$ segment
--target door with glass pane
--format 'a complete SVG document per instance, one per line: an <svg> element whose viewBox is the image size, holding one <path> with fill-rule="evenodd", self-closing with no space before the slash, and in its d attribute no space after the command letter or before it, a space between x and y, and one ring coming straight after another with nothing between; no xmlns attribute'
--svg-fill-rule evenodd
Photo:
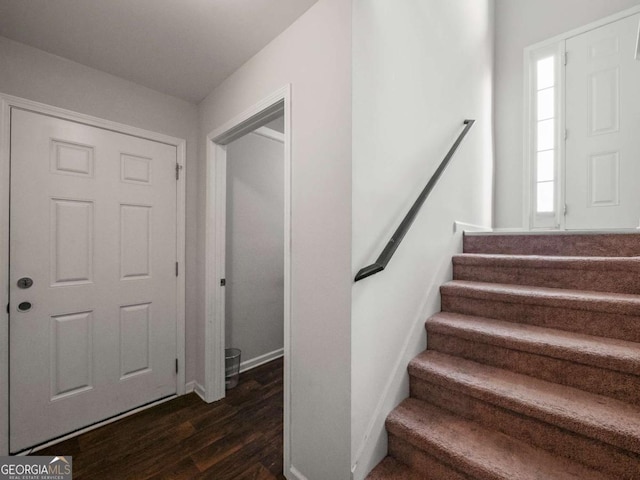
<svg viewBox="0 0 640 480"><path fill-rule="evenodd" d="M565 198L566 202L565 229L637 228L640 221L640 189L638 185L640 178L640 59L638 53L639 14L626 18L566 40L567 63L566 70L566 121ZM542 160L539 170L544 169ZM546 198L544 192L539 198Z"/></svg>

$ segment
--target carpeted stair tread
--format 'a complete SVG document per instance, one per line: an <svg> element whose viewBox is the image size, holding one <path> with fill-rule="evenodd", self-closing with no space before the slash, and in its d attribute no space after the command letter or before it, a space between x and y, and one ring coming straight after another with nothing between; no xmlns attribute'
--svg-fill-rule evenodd
<svg viewBox="0 0 640 480"><path fill-rule="evenodd" d="M475 423L453 415L439 408L416 399L410 398L403 401L387 418L387 428L391 434L399 436L418 448L472 477L481 480L612 480L600 473L578 464L536 448L498 432L486 429Z"/></svg>
<svg viewBox="0 0 640 480"><path fill-rule="evenodd" d="M577 362L602 368L640 375L640 344L611 338L599 337L560 330L499 320L447 312L440 312L429 319L426 323L428 332L442 334L516 350Z"/></svg>
<svg viewBox="0 0 640 480"><path fill-rule="evenodd" d="M640 257L574 257L560 256L556 257L529 255L462 254L453 257L453 278L457 280L478 281L505 284L527 285L554 288L568 288L592 291L640 294Z"/></svg>
<svg viewBox="0 0 640 480"><path fill-rule="evenodd" d="M437 384L441 385L501 407L526 415L573 432L611 444L640 454L640 408L618 400L501 369L496 368L433 351L426 350L409 363L409 375Z"/></svg>
<svg viewBox="0 0 640 480"><path fill-rule="evenodd" d="M585 256L560 256L526 255L480 254L472 254L466 253L453 256L453 265L460 265L523 268L563 269L580 270L587 269L605 271L629 271L640 272L640 257L607 257Z"/></svg>
<svg viewBox="0 0 640 480"><path fill-rule="evenodd" d="M548 232L520 234L496 233L464 232L464 253L523 254L557 256L608 256L614 253L619 257L640 256L640 237L638 233L626 233L612 232L608 233L594 232Z"/></svg>
<svg viewBox="0 0 640 480"><path fill-rule="evenodd" d="M441 286L441 294L468 298L481 299L530 305L539 305L589 311L597 311L607 313L640 316L640 296L631 294L600 292L505 284L458 280L453 280Z"/></svg>
<svg viewBox="0 0 640 480"><path fill-rule="evenodd" d="M420 474L412 470L408 467L390 456L387 456L372 470L366 478L369 480L430 480L425 476Z"/></svg>

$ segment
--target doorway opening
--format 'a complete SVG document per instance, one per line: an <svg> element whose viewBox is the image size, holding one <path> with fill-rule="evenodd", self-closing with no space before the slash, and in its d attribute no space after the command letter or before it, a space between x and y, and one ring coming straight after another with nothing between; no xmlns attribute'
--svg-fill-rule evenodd
<svg viewBox="0 0 640 480"><path fill-rule="evenodd" d="M231 388L238 382L236 375L281 357L284 352L284 168L284 117L282 116L245 135L227 145L226 221L225 256L225 323L226 387Z"/></svg>
<svg viewBox="0 0 640 480"><path fill-rule="evenodd" d="M291 211L290 86L285 86L207 136L206 197L205 352L205 383L202 394L207 403L225 398L225 348L235 342L244 345L242 369L246 370L284 356L283 380L284 402L284 469L289 465L290 387L290 307ZM256 282L271 283L263 292L256 290ZM259 225L261 230L253 236L245 230ZM269 235L269 245L262 245L259 235ZM255 203L263 195L261 205ZM269 186L262 181L269 177ZM279 167L274 166L279 155Z"/></svg>

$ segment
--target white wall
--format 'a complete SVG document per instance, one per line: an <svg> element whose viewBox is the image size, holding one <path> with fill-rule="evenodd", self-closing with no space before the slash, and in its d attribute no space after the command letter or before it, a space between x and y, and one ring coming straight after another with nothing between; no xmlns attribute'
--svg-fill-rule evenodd
<svg viewBox="0 0 640 480"><path fill-rule="evenodd" d="M282 349L284 344L284 185L284 143L251 132L227 146L226 263L225 311L226 315L226 347L240 348L242 352L241 361L245 364L257 358Z"/></svg>
<svg viewBox="0 0 640 480"><path fill-rule="evenodd" d="M121 123L181 138L187 139L187 199L186 281L188 286L196 283L196 230L197 120L197 107L185 101L159 93L136 84L22 44L0 37L0 92ZM186 303L186 331L187 355L186 376L187 382L195 378L195 317L196 307L195 288L187 288Z"/></svg>
<svg viewBox="0 0 640 480"><path fill-rule="evenodd" d="M292 154L291 275L291 376L291 461L294 468L310 480L349 479L350 449L350 411L351 205L351 2L343 0L320 0L284 32L211 93L200 105L201 151L204 155L206 134L230 120L286 84L291 83ZM205 158L201 155L199 194L203 206ZM204 231L202 227L199 233L201 255L204 251ZM199 304L203 306L204 292L200 291ZM198 352L202 355L205 348L201 341ZM201 370L197 376L202 383L203 374ZM203 264L199 278L204 279Z"/></svg>
<svg viewBox="0 0 640 480"><path fill-rule="evenodd" d="M495 51L495 146L496 150L495 203L494 226L504 228L523 227L522 199L523 175L523 48L558 35L617 12L640 4L640 0L496 0Z"/></svg>
<svg viewBox="0 0 640 480"><path fill-rule="evenodd" d="M353 138L353 238L352 275L374 261L462 129L465 117L477 121L385 271L354 284L352 304L352 458L355 470L354 478L361 479L386 453L385 417L392 408L409 394L406 367L409 360L425 348L424 320L439 309L438 286L451 276L451 255L460 248L460 236L452 234L454 220L487 226L491 224L492 170L491 106L492 54L492 2L488 0L411 0L392 2L384 0L354 0Z"/></svg>

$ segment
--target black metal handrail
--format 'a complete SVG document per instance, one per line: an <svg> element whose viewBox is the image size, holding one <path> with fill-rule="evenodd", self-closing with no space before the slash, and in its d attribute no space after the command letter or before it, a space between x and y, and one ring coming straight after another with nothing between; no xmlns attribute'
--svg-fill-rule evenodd
<svg viewBox="0 0 640 480"><path fill-rule="evenodd" d="M465 127L458 137L445 157L425 187L416 200L411 208L394 233L382 252L374 263L361 269L357 274L354 281L356 282L384 270L417 216L419 211L466 135L475 122L475 120L468 120L464 120Z"/></svg>

